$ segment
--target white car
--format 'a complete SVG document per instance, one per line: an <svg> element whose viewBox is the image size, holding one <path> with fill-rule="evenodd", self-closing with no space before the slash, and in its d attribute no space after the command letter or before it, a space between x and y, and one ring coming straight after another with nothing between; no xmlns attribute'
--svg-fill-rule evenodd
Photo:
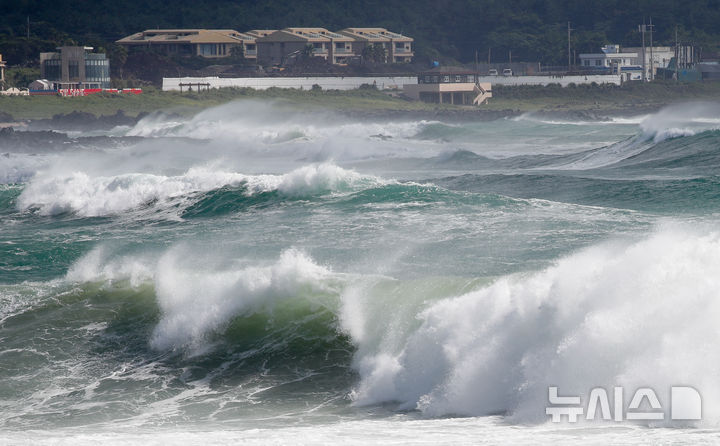
<svg viewBox="0 0 720 446"><path fill-rule="evenodd" d="M498 72L497 69L491 69L488 71L488 75L491 76L498 76Z"/></svg>
<svg viewBox="0 0 720 446"><path fill-rule="evenodd" d="M503 70L503 76L512 76L513 74L512 70L509 68L507 68Z"/></svg>

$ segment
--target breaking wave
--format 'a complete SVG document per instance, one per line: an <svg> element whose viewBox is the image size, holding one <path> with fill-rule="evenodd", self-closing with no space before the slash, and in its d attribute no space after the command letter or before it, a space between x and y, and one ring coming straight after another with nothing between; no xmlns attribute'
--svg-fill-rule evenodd
<svg viewBox="0 0 720 446"><path fill-rule="evenodd" d="M240 187L245 195L275 191L289 197L298 197L337 192L347 192L359 188L383 183L380 179L370 176L363 176L353 171L344 169L331 164L321 164L302 167L283 175L248 175L205 167L195 167L178 176L134 173L107 177L92 177L82 171L64 175L40 175L27 185L17 200L18 210L36 209L40 214L49 215L72 213L85 217L111 215L145 206L169 203L173 200L187 198L199 193L211 191L225 186Z"/></svg>
<svg viewBox="0 0 720 446"><path fill-rule="evenodd" d="M543 422L546 418L547 386L557 385L567 394L586 395L591 388L621 386L630 389L648 385L661 391L679 383L695 386L703 396L706 423L720 423L720 391L714 370L720 367L720 355L713 348L720 340L715 321L720 317L720 233L711 228L689 228L668 224L641 240L604 242L560 259L542 271L495 278L430 277L416 280L399 280L388 277L342 274L315 262L307 254L289 248L274 261L261 263L212 258L179 245L152 259L120 258L112 259L99 248L77 262L65 279L74 282L114 281L114 287L153 285L156 307L144 321L147 345L153 350L181 352L197 361L237 343L233 355L253 355L275 350L283 341L271 332L288 334L286 328L293 327L292 339L323 339L341 350L353 350L337 373L350 366L357 373L355 383L341 378L332 392L349 395L356 405L394 404L398 409L418 410L427 416L504 414L514 422ZM309 342L283 361L324 354ZM260 314L267 329L253 329ZM240 332L257 338L237 337Z"/></svg>

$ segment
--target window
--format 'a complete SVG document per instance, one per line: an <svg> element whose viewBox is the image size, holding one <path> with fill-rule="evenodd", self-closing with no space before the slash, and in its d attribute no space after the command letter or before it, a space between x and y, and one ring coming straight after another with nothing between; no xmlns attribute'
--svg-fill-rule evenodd
<svg viewBox="0 0 720 446"><path fill-rule="evenodd" d="M79 66L77 61L69 61L68 68L68 75L70 79L75 79L79 78Z"/></svg>

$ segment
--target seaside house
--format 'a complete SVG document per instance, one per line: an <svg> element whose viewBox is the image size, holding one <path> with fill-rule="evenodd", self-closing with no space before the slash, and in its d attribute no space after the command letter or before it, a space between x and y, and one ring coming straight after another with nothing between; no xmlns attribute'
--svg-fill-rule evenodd
<svg viewBox="0 0 720 446"><path fill-rule="evenodd" d="M404 84L403 93L409 98L425 102L432 103L462 105L479 105L485 103L492 95L491 83L480 83L476 72L460 68L442 67L418 74L418 84Z"/></svg>
<svg viewBox="0 0 720 446"><path fill-rule="evenodd" d="M245 58L250 59L256 59L256 37L248 33L242 33L229 29L157 29L155 30L147 30L133 34L116 41L117 44L124 47L129 51L141 49L157 51L169 55L199 56L207 58L219 58L231 56L235 47L242 47Z"/></svg>
<svg viewBox="0 0 720 446"><path fill-rule="evenodd" d="M91 89L108 88L110 83L109 66L109 61L104 53L92 53L93 47L73 46L58 47L59 52L48 52L40 53L41 78L47 80L53 84L55 89Z"/></svg>
<svg viewBox="0 0 720 446"><path fill-rule="evenodd" d="M266 36L257 39L258 53L257 60L259 64L267 66L283 64L290 58L295 57L309 50L313 57L320 57L334 64L347 63L348 58L354 56L352 52L352 38L344 35L332 32L324 28L299 28L293 27L276 31Z"/></svg>
<svg viewBox="0 0 720 446"><path fill-rule="evenodd" d="M384 28L347 28L338 32L353 39L353 52L359 55L363 54L364 49L371 45L378 45L385 48L386 58L385 62L394 63L406 63L411 62L414 55L412 48L413 38L389 31Z"/></svg>

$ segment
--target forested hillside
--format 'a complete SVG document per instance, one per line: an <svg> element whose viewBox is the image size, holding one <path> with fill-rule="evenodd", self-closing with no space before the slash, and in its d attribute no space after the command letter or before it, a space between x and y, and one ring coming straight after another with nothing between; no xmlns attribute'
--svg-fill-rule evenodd
<svg viewBox="0 0 720 446"><path fill-rule="evenodd" d="M505 61L511 49L513 60L536 61L545 64L564 64L567 59L567 21L573 22L572 42L577 52L596 51L600 45L611 42L637 46L641 39L636 26L651 16L656 27L655 42L672 43L677 25L681 41L698 44L705 51L715 51L720 40L720 0L512 0L409 0L325 1L301 0L288 1L268 0L92 0L19 0L0 2L0 51L11 64L25 63L37 57L37 51L50 49L60 43L101 44L147 28L179 27L232 28L240 31L259 28L272 29L293 26L320 26L335 30L350 26L381 26L415 37L418 59L442 58L471 61L477 52L484 61L491 47L493 61ZM30 24L30 40L26 38L28 16Z"/></svg>

